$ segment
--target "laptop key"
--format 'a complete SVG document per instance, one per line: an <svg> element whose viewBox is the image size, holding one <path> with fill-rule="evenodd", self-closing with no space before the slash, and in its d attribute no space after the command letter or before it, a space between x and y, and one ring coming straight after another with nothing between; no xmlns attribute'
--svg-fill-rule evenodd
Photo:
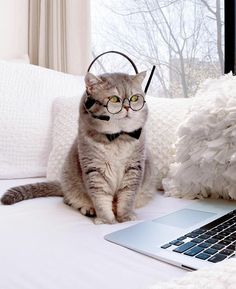
<svg viewBox="0 0 236 289"><path fill-rule="evenodd" d="M170 247L172 245L168 243L161 246L162 249L166 249Z"/></svg>
<svg viewBox="0 0 236 289"><path fill-rule="evenodd" d="M205 240L211 237L211 236L206 233L206 234L201 235L200 238L205 239Z"/></svg>
<svg viewBox="0 0 236 289"><path fill-rule="evenodd" d="M180 236L182 237L177 238L177 240L182 241L186 239L188 237L184 236Z"/></svg>
<svg viewBox="0 0 236 289"><path fill-rule="evenodd" d="M227 230L223 231L219 234L225 237L229 235L230 233L231 232L227 232Z"/></svg>
<svg viewBox="0 0 236 289"><path fill-rule="evenodd" d="M230 241L224 240L223 240L219 242L220 244L225 245L225 246L230 245Z"/></svg>
<svg viewBox="0 0 236 289"><path fill-rule="evenodd" d="M197 246L199 246L203 248L207 248L211 246L213 244L205 243L207 242L203 243L202 243Z"/></svg>
<svg viewBox="0 0 236 289"><path fill-rule="evenodd" d="M178 253L182 253L186 251L192 247L196 245L197 244L192 242L188 242L174 249L173 251Z"/></svg>
<svg viewBox="0 0 236 289"><path fill-rule="evenodd" d="M227 227L228 229L228 226L224 224L221 225L217 227L220 228L218 229L225 230Z"/></svg>
<svg viewBox="0 0 236 289"><path fill-rule="evenodd" d="M195 256L195 257L200 259L205 260L209 258L210 257L212 256L210 255L205 253L201 253Z"/></svg>
<svg viewBox="0 0 236 289"><path fill-rule="evenodd" d="M233 230L229 228L230 229L228 229L222 232L225 233L226 233L228 237L231 233L235 232Z"/></svg>
<svg viewBox="0 0 236 289"><path fill-rule="evenodd" d="M210 248L209 248L203 252L211 255L212 255L218 252L218 250Z"/></svg>
<svg viewBox="0 0 236 289"><path fill-rule="evenodd" d="M211 231L207 231L207 235L213 236L214 235L218 233L215 233L212 229Z"/></svg>
<svg viewBox="0 0 236 289"><path fill-rule="evenodd" d="M229 236L224 239L225 240L231 242L232 242L236 239L233 237Z"/></svg>
<svg viewBox="0 0 236 289"><path fill-rule="evenodd" d="M214 238L218 240L220 240L224 239L225 236L223 235L220 234L222 233L215 235Z"/></svg>
<svg viewBox="0 0 236 289"><path fill-rule="evenodd" d="M227 231L231 233L235 232L236 226L234 225L232 226L227 229Z"/></svg>
<svg viewBox="0 0 236 289"><path fill-rule="evenodd" d="M219 253L220 254L217 254L208 259L209 263L210 262L216 263L221 261L225 259L226 257L227 259L227 256Z"/></svg>
<svg viewBox="0 0 236 289"><path fill-rule="evenodd" d="M194 238L196 239L192 239L191 242L198 243L200 243L204 241L205 240L198 238Z"/></svg>
<svg viewBox="0 0 236 289"><path fill-rule="evenodd" d="M190 256L194 256L203 250L204 250L204 248L196 246L196 247L193 248L185 252L184 254Z"/></svg>
<svg viewBox="0 0 236 289"><path fill-rule="evenodd" d="M212 248L218 250L220 250L224 248L225 246L221 244L216 244L211 247Z"/></svg>
<svg viewBox="0 0 236 289"><path fill-rule="evenodd" d="M236 251L236 246L234 245L230 245L225 249L227 249L231 250Z"/></svg>
<svg viewBox="0 0 236 289"><path fill-rule="evenodd" d="M222 231L222 230L217 227L215 229L214 227L211 231L215 232L215 234L216 234Z"/></svg>
<svg viewBox="0 0 236 289"><path fill-rule="evenodd" d="M183 242L178 240L174 240L169 243L172 245L179 246L185 243Z"/></svg>
<svg viewBox="0 0 236 289"><path fill-rule="evenodd" d="M214 244L218 242L218 240L214 238L210 238L212 239L208 239L207 242L211 244Z"/></svg>
<svg viewBox="0 0 236 289"><path fill-rule="evenodd" d="M220 253L225 255L229 256L234 253L234 250L225 249L221 251L220 252Z"/></svg>
<svg viewBox="0 0 236 289"><path fill-rule="evenodd" d="M179 241L177 242L173 245L178 246L179 246L185 243L183 241Z"/></svg>
<svg viewBox="0 0 236 289"><path fill-rule="evenodd" d="M232 226L230 228L234 233L236 230L236 224Z"/></svg>
<svg viewBox="0 0 236 289"><path fill-rule="evenodd" d="M189 232L191 233L186 234L186 237L192 238L196 238L199 234L200 233Z"/></svg>
<svg viewBox="0 0 236 289"><path fill-rule="evenodd" d="M206 230L204 229L197 229L192 232L195 233L202 234L206 232Z"/></svg>

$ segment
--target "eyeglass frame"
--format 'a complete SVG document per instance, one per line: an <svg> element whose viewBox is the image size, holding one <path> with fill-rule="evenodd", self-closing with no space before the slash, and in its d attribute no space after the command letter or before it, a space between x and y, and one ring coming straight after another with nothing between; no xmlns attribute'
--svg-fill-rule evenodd
<svg viewBox="0 0 236 289"><path fill-rule="evenodd" d="M117 114L122 111L123 105L126 99L128 100L129 104L129 108L133 110L133 111L137 111L141 110L144 106L146 102L146 101L143 95L141 94L136 94L132 95L130 99L126 97L127 98L124 98L121 105L121 109L118 112L114 113L110 112L108 109L108 104L110 100L109 98L107 102L105 105L98 100L94 99L91 95L92 94L87 93L88 98L92 99L94 102L95 103L96 103L104 107L106 107L107 111L111 114ZM138 95L140 98L140 95L143 99L143 104L141 108L137 110L133 109L130 105L130 100L134 95ZM121 101L122 99L116 95L112 95L118 97Z"/></svg>

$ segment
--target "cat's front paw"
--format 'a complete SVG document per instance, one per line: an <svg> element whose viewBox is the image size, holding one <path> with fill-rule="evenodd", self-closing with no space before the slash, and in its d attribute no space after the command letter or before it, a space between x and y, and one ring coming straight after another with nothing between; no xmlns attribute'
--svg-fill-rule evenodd
<svg viewBox="0 0 236 289"><path fill-rule="evenodd" d="M84 205L86 206L81 206L83 207L79 208L79 210L81 213L82 214L88 217L95 217L96 215L95 209L92 207L88 206Z"/></svg>
<svg viewBox="0 0 236 289"><path fill-rule="evenodd" d="M105 219L97 217L97 218L94 219L94 224L98 225L99 224L113 224L117 223L116 219L115 218L110 220Z"/></svg>
<svg viewBox="0 0 236 289"><path fill-rule="evenodd" d="M117 216L117 221L121 223L122 222L130 221L134 221L138 219L137 218L135 214L136 213L129 213L131 214L127 214L122 216Z"/></svg>

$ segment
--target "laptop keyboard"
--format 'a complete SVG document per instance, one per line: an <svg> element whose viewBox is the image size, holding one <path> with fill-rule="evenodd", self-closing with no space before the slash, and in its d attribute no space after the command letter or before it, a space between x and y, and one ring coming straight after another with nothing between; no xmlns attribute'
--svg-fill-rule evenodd
<svg viewBox="0 0 236 289"><path fill-rule="evenodd" d="M236 247L236 210L231 212L201 227L195 230L168 243L161 246L162 249L166 249L171 250L177 253L204 260L214 263L219 262L227 258L229 258L235 255Z"/></svg>

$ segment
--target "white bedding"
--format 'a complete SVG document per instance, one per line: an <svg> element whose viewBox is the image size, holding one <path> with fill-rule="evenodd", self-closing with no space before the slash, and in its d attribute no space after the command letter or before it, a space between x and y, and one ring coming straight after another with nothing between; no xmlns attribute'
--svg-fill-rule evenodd
<svg viewBox="0 0 236 289"><path fill-rule="evenodd" d="M94 225L91 219L83 216L71 208L63 204L62 198L43 198L25 201L11 206L0 206L0 289L121 289L145 289L159 281L169 280L183 276L186 271L105 241L103 235L128 226L135 222L111 225ZM153 219L187 205L194 201L162 197L161 193L157 193L155 199L145 207L137 210L138 220ZM15 185L39 181L44 179L20 179L16 180L0 180L0 196L8 188Z"/></svg>

